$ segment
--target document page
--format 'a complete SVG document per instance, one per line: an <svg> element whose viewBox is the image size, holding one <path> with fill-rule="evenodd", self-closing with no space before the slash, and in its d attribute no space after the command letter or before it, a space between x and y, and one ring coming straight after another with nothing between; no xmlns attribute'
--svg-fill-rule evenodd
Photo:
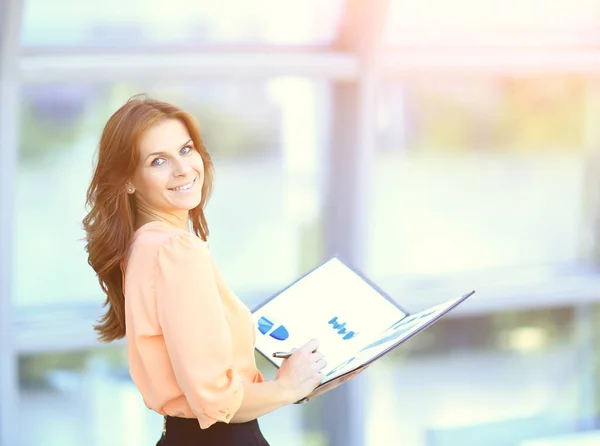
<svg viewBox="0 0 600 446"><path fill-rule="evenodd" d="M392 325L377 336L368 344L362 347L344 362L336 365L325 374L324 383L341 375L357 368L373 360L388 350L392 349L406 340L419 331L425 328L446 312L470 295L466 295L458 299L454 299L423 311L406 317Z"/></svg>
<svg viewBox="0 0 600 446"><path fill-rule="evenodd" d="M256 349L260 352L278 367L283 360L271 357L272 352L289 351L302 345L314 337L320 341L319 350L327 358L328 366L324 371L326 375L336 366L354 356L364 346L379 338L383 330L405 317L406 313L384 296L359 275L338 259L333 258L309 273L278 294L253 312L256 329Z"/></svg>

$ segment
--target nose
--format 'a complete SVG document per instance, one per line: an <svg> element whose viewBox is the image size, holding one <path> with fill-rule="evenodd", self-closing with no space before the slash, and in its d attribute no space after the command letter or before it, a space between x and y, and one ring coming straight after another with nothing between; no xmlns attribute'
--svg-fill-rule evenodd
<svg viewBox="0 0 600 446"><path fill-rule="evenodd" d="M187 176L190 172L191 170L191 166L189 166L185 159L180 158L176 158L172 164L173 168L172 173L174 177L183 177Z"/></svg>

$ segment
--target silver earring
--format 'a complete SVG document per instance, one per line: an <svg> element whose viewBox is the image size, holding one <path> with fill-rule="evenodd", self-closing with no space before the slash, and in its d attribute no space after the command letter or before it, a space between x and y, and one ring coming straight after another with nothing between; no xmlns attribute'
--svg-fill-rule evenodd
<svg viewBox="0 0 600 446"><path fill-rule="evenodd" d="M135 190L131 187L130 186L127 190L129 194L132 194L134 191Z"/></svg>

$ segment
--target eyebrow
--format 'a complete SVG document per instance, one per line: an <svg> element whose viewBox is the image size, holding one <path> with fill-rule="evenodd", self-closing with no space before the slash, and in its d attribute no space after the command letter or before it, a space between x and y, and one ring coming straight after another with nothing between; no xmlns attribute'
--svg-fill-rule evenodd
<svg viewBox="0 0 600 446"><path fill-rule="evenodd" d="M146 160L149 158L153 156L162 155L166 153L164 152L153 152L147 156ZM186 147L191 141L193 146L193 141L191 137L190 139L183 144L179 147L179 150L181 150L181 148Z"/></svg>

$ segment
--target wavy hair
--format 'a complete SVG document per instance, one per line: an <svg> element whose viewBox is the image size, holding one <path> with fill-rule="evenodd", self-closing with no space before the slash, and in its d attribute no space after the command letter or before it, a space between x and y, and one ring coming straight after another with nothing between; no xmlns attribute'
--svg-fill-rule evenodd
<svg viewBox="0 0 600 446"><path fill-rule="evenodd" d="M198 206L190 211L189 216L195 234L204 240L208 237L209 231L204 213L204 209L212 191L213 181L213 165L209 154L202 143L198 124L194 117L174 105L151 98L145 95L137 95L132 97L109 118L103 130L99 144L96 167L87 192L86 207L89 211L83 220L83 225L86 232L86 250L88 254L88 263L94 270L106 298L103 307L109 306L106 312L94 327L100 342L109 342L125 337L125 301L120 263L124 257L135 229L136 205L134 194L127 194L126 184L133 175L139 160L139 139L143 132L166 119L178 119L185 125L204 163L204 182L202 186L202 199Z"/></svg>

